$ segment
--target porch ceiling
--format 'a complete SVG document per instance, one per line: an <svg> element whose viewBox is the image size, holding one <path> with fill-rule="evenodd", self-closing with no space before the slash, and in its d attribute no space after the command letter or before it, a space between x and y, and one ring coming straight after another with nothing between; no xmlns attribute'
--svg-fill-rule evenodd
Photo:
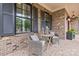
<svg viewBox="0 0 79 59"><path fill-rule="evenodd" d="M65 8L69 15L72 16L74 10L74 14L77 16L79 16L79 3L38 3L41 5L52 12L59 10L63 8Z"/></svg>

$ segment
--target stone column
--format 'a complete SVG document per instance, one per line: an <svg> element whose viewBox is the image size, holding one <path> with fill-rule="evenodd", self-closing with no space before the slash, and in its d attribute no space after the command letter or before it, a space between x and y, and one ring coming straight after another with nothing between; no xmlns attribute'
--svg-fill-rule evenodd
<svg viewBox="0 0 79 59"><path fill-rule="evenodd" d="M38 9L38 33L42 32L41 31L41 22L40 13L40 9Z"/></svg>
<svg viewBox="0 0 79 59"><path fill-rule="evenodd" d="M52 17L53 17L52 23L53 31L57 34L58 34L60 39L64 39L64 41L66 37L65 28L66 24L65 23L66 18L65 17L65 13L66 13L65 9L61 9L61 10L56 11L52 13Z"/></svg>

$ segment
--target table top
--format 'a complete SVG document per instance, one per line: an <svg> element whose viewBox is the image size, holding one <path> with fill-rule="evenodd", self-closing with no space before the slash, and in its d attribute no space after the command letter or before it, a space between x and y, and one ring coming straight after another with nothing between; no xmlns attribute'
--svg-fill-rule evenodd
<svg viewBox="0 0 79 59"><path fill-rule="evenodd" d="M43 34L40 36L45 37L53 37L53 35L51 34Z"/></svg>

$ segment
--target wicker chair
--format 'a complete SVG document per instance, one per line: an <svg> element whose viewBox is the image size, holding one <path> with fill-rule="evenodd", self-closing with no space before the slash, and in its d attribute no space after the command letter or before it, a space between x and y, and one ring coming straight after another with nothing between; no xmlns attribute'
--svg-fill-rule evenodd
<svg viewBox="0 0 79 59"><path fill-rule="evenodd" d="M36 34L32 34L34 35L30 35L30 39L31 39L29 42L29 55L32 56L30 55L39 56L43 55L43 53L45 50L45 41L42 41L41 39L41 42Z"/></svg>
<svg viewBox="0 0 79 59"><path fill-rule="evenodd" d="M58 43L59 46L59 37L55 32L51 32L49 33L53 35L53 39L52 37L53 41L53 45L54 44Z"/></svg>

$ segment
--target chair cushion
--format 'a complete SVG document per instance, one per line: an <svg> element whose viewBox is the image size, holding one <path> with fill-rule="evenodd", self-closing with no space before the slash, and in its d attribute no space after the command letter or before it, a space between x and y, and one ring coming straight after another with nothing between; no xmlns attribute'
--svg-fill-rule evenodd
<svg viewBox="0 0 79 59"><path fill-rule="evenodd" d="M53 38L60 38L57 36L53 36Z"/></svg>
<svg viewBox="0 0 79 59"><path fill-rule="evenodd" d="M55 32L50 32L50 34L55 35Z"/></svg>
<svg viewBox="0 0 79 59"><path fill-rule="evenodd" d="M44 47L45 44L45 41L40 41Z"/></svg>
<svg viewBox="0 0 79 59"><path fill-rule="evenodd" d="M31 39L34 41L39 41L39 39L37 35L35 34L33 35L31 35Z"/></svg>

